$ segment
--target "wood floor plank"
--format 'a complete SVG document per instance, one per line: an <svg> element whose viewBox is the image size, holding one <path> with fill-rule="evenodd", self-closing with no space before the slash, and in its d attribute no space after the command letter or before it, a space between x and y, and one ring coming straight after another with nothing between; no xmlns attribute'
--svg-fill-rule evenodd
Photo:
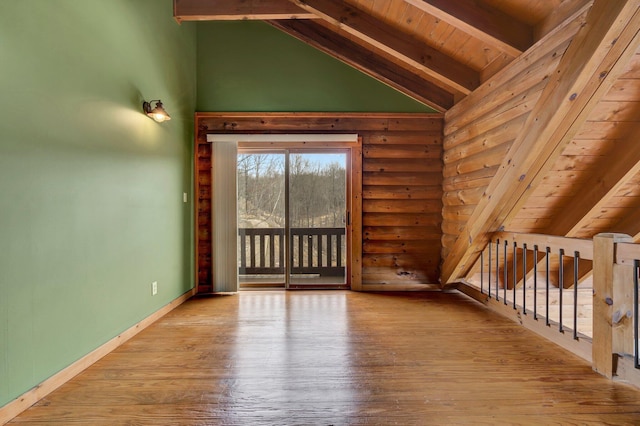
<svg viewBox="0 0 640 426"><path fill-rule="evenodd" d="M640 424L640 391L597 375L586 362L460 294L438 292L382 294L340 291L316 292L250 291L234 296L217 296L194 299L182 305L12 421L15 425L346 425L395 424L410 425L443 424L451 425L540 424Z"/></svg>

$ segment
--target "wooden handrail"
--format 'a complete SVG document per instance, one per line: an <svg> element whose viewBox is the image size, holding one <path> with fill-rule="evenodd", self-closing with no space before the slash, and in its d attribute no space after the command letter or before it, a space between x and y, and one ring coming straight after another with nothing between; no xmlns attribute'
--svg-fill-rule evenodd
<svg viewBox="0 0 640 426"><path fill-rule="evenodd" d="M640 244L630 243L618 243L616 249L616 255L615 260L617 264L633 264L635 260L640 260Z"/></svg>
<svg viewBox="0 0 640 426"><path fill-rule="evenodd" d="M497 239L511 243L516 242L520 248L527 244L528 249L532 250L535 244L541 250L547 246L552 252L556 252L560 249L564 249L567 254L575 252L579 252L580 258L584 259L593 260L593 241L589 239L585 239L571 238L538 234L530 234L502 231L493 234L491 240L494 241Z"/></svg>

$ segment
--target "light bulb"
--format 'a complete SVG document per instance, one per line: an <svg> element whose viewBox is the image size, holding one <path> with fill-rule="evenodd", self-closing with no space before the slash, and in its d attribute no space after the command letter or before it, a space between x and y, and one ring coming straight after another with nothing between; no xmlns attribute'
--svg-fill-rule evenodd
<svg viewBox="0 0 640 426"><path fill-rule="evenodd" d="M166 120L166 115L161 113L154 113L153 115L153 119L157 122L162 122Z"/></svg>

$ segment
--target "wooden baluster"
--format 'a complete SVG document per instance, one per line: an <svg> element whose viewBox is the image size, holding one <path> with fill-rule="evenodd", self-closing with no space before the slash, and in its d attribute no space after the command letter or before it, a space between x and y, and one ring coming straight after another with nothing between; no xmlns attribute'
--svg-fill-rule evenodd
<svg viewBox="0 0 640 426"><path fill-rule="evenodd" d="M276 252L276 262L274 263L274 267L277 273L284 273L284 229L276 229L274 236L274 249ZM277 241L277 246L275 245Z"/></svg>
<svg viewBox="0 0 640 426"><path fill-rule="evenodd" d="M250 233L250 259L251 267L254 268L256 267L256 255L255 240L256 236L252 233L251 235Z"/></svg>
<svg viewBox="0 0 640 426"><path fill-rule="evenodd" d="M274 247L275 239L275 230L271 229L270 229L268 234L269 238L268 244L269 248L269 268L274 269L275 265L275 245Z"/></svg>
<svg viewBox="0 0 640 426"><path fill-rule="evenodd" d="M307 267L311 268L313 265L312 249L313 247L313 236L311 235L305 235L305 238L307 246Z"/></svg>
<svg viewBox="0 0 640 426"><path fill-rule="evenodd" d="M343 235L341 234L337 234L336 239L336 249L337 253L336 258L336 266L338 267L342 267L342 241Z"/></svg>
<svg viewBox="0 0 640 426"><path fill-rule="evenodd" d="M317 240L317 267L320 268L323 266L322 256L323 252L323 236L319 231L316 236Z"/></svg>
<svg viewBox="0 0 640 426"><path fill-rule="evenodd" d="M247 262L246 255L246 229L241 229L239 230L240 234L240 258L241 256L240 269L241 273L246 273Z"/></svg>

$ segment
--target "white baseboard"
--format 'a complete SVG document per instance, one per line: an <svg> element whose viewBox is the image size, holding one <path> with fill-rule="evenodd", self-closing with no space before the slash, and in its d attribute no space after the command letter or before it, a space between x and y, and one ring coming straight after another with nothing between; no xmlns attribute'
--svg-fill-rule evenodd
<svg viewBox="0 0 640 426"><path fill-rule="evenodd" d="M91 352L23 394L0 408L0 425L4 425L37 402L61 386L124 343L175 308L183 303L195 294L195 289L191 289L139 322Z"/></svg>

